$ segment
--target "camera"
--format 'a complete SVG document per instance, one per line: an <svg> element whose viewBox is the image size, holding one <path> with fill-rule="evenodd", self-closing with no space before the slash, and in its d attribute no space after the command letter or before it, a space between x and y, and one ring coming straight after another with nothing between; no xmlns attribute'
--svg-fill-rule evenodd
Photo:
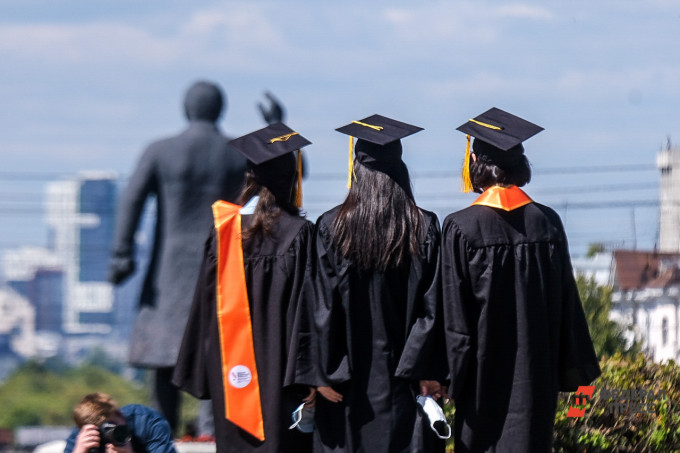
<svg viewBox="0 0 680 453"><path fill-rule="evenodd" d="M106 450L106 444L112 444L115 446L124 446L131 438L129 430L127 425L120 425L110 422L103 422L98 428L100 436L100 443L99 447L90 449L88 453L104 453Z"/></svg>

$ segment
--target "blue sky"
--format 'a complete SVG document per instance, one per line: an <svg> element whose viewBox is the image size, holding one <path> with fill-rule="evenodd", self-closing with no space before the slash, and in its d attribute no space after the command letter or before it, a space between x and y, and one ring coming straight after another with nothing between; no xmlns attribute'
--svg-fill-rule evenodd
<svg viewBox="0 0 680 453"><path fill-rule="evenodd" d="M412 172L418 203L441 216L468 205L474 196L458 194L458 174L464 148L464 136L454 128L494 105L546 127L525 145L536 174L527 190L536 200L554 206L564 218L576 254L595 241L650 248L656 239L657 208L626 205L634 200L654 200L658 195L658 173L654 168L655 156L669 137L680 137L680 48L677 44L680 21L680 2L667 0L539 2L445 1L345 1L341 2L265 1L71 1L4 0L0 4L0 88L3 115L0 124L1 175L31 173L49 177L95 169L129 174L146 143L183 129L181 102L185 89L198 78L218 82L227 94L229 106L219 125L228 135L237 136L264 126L255 107L269 89L287 106L287 123L314 142L308 149L311 175L304 187L311 219L341 200L345 192L343 173L346 168L347 138L333 129L376 112L423 127L424 131L405 140L405 160ZM41 242L43 237L30 237L5 208L1 210L5 236L24 231L17 241ZM622 203L620 209L577 208L594 200ZM578 167L607 168L608 172L582 173Z"/></svg>

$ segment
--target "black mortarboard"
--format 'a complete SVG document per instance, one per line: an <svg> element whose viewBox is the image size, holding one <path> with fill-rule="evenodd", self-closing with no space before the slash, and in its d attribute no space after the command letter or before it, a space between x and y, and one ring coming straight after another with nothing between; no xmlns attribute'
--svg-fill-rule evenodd
<svg viewBox="0 0 680 453"><path fill-rule="evenodd" d="M385 145L391 142L396 141L423 130L423 128L394 120L380 115L375 114L359 121L353 121L349 124L336 129L336 131L379 145Z"/></svg>
<svg viewBox="0 0 680 453"><path fill-rule="evenodd" d="M348 188L351 187L351 180L353 172L353 136L358 139L354 151L359 162L373 169L384 172L403 185L405 170L401 157L402 153L401 139L423 130L423 128L375 114L359 121L353 121L349 124L336 129L336 131L350 135Z"/></svg>
<svg viewBox="0 0 680 453"><path fill-rule="evenodd" d="M463 191L468 192L472 190L469 173L470 143L470 136L475 138L472 146L475 153L487 156L491 162L501 165L515 160L524 154L522 142L541 132L544 128L497 108L493 107L475 118L469 120L456 129L467 134L468 138L465 157L463 165Z"/></svg>
<svg viewBox="0 0 680 453"><path fill-rule="evenodd" d="M465 123L456 129L503 151L507 151L520 144L543 130L543 128L514 115L494 107L474 118L469 120Z"/></svg>
<svg viewBox="0 0 680 453"><path fill-rule="evenodd" d="M259 165L264 163L270 160L300 149L312 143L308 140L282 123L275 123L266 127L230 141L228 144L244 155L252 164Z"/></svg>
<svg viewBox="0 0 680 453"><path fill-rule="evenodd" d="M249 160L249 166L256 180L261 184L273 189L277 192L282 189L287 189L295 172L297 172L298 206L301 206L301 151L294 156L293 151L300 151L302 147L309 145L311 142L298 133L282 123L275 123L266 127L230 141L229 145L244 155ZM297 158L296 166L286 165L278 161L286 158L289 153L292 161Z"/></svg>

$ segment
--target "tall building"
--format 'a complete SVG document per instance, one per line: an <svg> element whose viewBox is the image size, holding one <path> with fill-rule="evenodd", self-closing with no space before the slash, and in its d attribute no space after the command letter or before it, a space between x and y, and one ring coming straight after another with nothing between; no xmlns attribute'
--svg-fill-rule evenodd
<svg viewBox="0 0 680 453"><path fill-rule="evenodd" d="M112 286L106 281L106 272L110 254L115 217L116 191L116 174L108 172L85 172L72 179L50 183L47 188L47 219L51 251L63 264L63 299L62 318L63 332L67 334L106 334L111 332L114 316L112 312L114 295Z"/></svg>
<svg viewBox="0 0 680 453"><path fill-rule="evenodd" d="M680 252L680 148L671 146L670 139L667 145L657 156L657 166L661 172L660 181L660 195L659 232L660 237L659 244L659 250L662 252L675 253Z"/></svg>

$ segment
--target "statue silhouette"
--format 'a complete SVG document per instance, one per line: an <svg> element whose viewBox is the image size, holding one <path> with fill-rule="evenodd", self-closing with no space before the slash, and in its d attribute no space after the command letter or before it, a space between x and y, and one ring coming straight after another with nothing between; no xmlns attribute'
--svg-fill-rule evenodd
<svg viewBox="0 0 680 453"><path fill-rule="evenodd" d="M222 134L216 124L226 103L219 87L213 83L200 81L193 84L186 93L183 105L189 126L177 135L154 142L144 151L119 202L109 280L118 285L132 274L135 268L134 238L146 202L154 196L156 200L156 221L152 252L143 285L131 341L129 361L132 366L155 369L154 398L159 409L169 422L174 432L178 424L179 392L170 382L186 323L203 254L204 243L209 234L213 221L211 206L217 200L236 201L243 186L246 166L245 158L227 145L229 139ZM276 108L283 115L283 108L272 100L272 107L265 119L276 121Z"/></svg>

